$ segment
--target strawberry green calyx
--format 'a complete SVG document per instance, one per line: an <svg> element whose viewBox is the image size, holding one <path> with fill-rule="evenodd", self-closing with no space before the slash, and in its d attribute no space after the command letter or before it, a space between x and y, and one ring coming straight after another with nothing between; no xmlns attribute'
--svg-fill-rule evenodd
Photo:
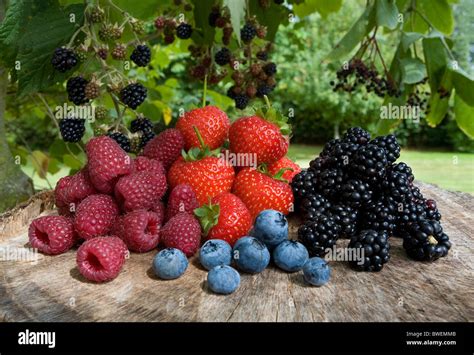
<svg viewBox="0 0 474 355"><path fill-rule="evenodd" d="M217 225L220 213L220 207L217 203L213 205L210 201L209 204L206 204L201 207L194 210L194 214L198 217L203 231L204 236L208 235L210 229L216 225Z"/></svg>
<svg viewBox="0 0 474 355"><path fill-rule="evenodd" d="M288 137L291 133L291 127L288 123L288 117L284 116L280 111L273 107L272 107L270 102L267 96L265 94L264 98L267 105L261 107L255 111L255 115L256 115L268 121L277 125L280 129L281 134Z"/></svg>
<svg viewBox="0 0 474 355"><path fill-rule="evenodd" d="M285 172L289 170L289 171L293 171L293 169L288 167L280 169L275 175L273 175L269 172L268 167L264 162L257 167L257 171L270 177L276 180L281 181L287 183L289 183L290 182L282 177Z"/></svg>
<svg viewBox="0 0 474 355"><path fill-rule="evenodd" d="M193 125L193 128L198 138L201 147L197 147L191 148L187 153L183 148L182 155L185 161L195 161L200 160L206 157L214 156L218 156L221 150L218 148L214 150L210 150L210 149L205 143L197 127Z"/></svg>

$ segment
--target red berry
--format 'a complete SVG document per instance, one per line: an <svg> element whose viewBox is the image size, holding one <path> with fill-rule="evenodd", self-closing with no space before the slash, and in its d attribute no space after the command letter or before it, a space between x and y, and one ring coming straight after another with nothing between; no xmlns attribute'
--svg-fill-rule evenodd
<svg viewBox="0 0 474 355"><path fill-rule="evenodd" d="M102 136L93 138L87 143L86 148L88 163L89 176L95 188L99 191L105 193L112 193L115 184L119 177L130 173L133 169L132 160L120 146L112 139L106 136Z"/></svg>
<svg viewBox="0 0 474 355"><path fill-rule="evenodd" d="M138 252L146 252L156 248L159 242L160 222L159 217L156 213L143 210L138 210L127 213L116 220L114 228L114 234L120 237L131 251Z"/></svg>
<svg viewBox="0 0 474 355"><path fill-rule="evenodd" d="M166 175L166 171L161 161L157 159L150 159L141 155L134 160L134 163L135 171L149 171L154 172L158 174Z"/></svg>
<svg viewBox="0 0 474 355"><path fill-rule="evenodd" d="M301 173L301 168L295 163L287 157L284 157L274 163L270 164L268 167L268 171L272 176L275 175L281 171L281 169L283 169L288 168L292 170L286 170L281 177L289 182L291 182L294 176L296 176L300 171Z"/></svg>
<svg viewBox="0 0 474 355"><path fill-rule="evenodd" d="M117 277L120 272L125 261L127 250L125 243L120 238L113 236L109 236L105 237L98 237L88 240L79 247L76 258L77 267L82 275L89 280L97 282L102 282L109 281Z"/></svg>
<svg viewBox="0 0 474 355"><path fill-rule="evenodd" d="M60 178L56 185L55 192L54 190L55 203L58 208L58 214L67 216L71 214L69 205L67 197L67 188L72 177L73 176L66 176L61 178Z"/></svg>
<svg viewBox="0 0 474 355"><path fill-rule="evenodd" d="M180 184L173 188L168 199L168 204L166 212L166 220L168 220L180 212L187 212L192 214L194 210L199 207L199 203L197 199L196 195L191 186L187 184Z"/></svg>
<svg viewBox="0 0 474 355"><path fill-rule="evenodd" d="M198 220L188 213L179 213L169 220L162 229L161 234L161 238L165 246L169 248L175 248L180 250L188 256L194 255L198 249L200 245L201 229Z"/></svg>
<svg viewBox="0 0 474 355"><path fill-rule="evenodd" d="M80 237L87 240L88 239L99 236L107 235L110 231L116 217L118 216L119 212L118 206L110 196L98 194L89 196L81 202L77 208L74 222L74 226L76 231Z"/></svg>
<svg viewBox="0 0 474 355"><path fill-rule="evenodd" d="M118 202L124 211L131 211L139 209L151 209L157 201L161 199L165 193L167 188L166 179L165 175L149 171L139 171L123 177L119 180L115 186L115 195Z"/></svg>
<svg viewBox="0 0 474 355"><path fill-rule="evenodd" d="M205 144L212 150L221 147L227 137L230 125L229 119L225 113L215 106L205 106L207 107L195 109L185 113L183 117L178 120L176 127L182 134L185 140L185 148L188 150L193 147L200 147L200 143L195 132L194 127L198 129L202 137Z"/></svg>
<svg viewBox="0 0 474 355"><path fill-rule="evenodd" d="M159 160L164 164L165 169L169 169L169 168L173 163L181 154L181 152L185 145L184 138L180 132L176 129L167 129L154 138L145 146L144 150L143 155L151 159L154 158Z"/></svg>
<svg viewBox="0 0 474 355"><path fill-rule="evenodd" d="M166 209L164 203L161 201L157 201L151 209L151 211L157 214L159 221L159 223L160 227L163 223L165 218L165 211Z"/></svg>
<svg viewBox="0 0 474 355"><path fill-rule="evenodd" d="M63 253L70 249L73 245L75 241L75 234L73 225L70 219L62 216L44 216L36 219L30 224L28 233L30 245L34 248L37 248L40 252L51 255L55 255Z"/></svg>

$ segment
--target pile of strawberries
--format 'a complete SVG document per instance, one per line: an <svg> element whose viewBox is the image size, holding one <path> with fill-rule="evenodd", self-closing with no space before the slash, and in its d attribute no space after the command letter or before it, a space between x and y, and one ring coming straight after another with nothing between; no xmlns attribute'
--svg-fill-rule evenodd
<svg viewBox="0 0 474 355"><path fill-rule="evenodd" d="M132 158L112 139L106 136L95 137L86 144L87 162L85 167L74 175L60 179L55 189L55 199L59 215L39 217L32 222L29 229L29 238L31 246L46 254L55 255L63 253L80 243L77 253L77 266L83 277L96 282L109 281L118 275L130 251L139 253L151 251L160 245L179 249L189 257L196 253L204 239L222 239L233 245L238 239L248 234L255 218L264 209L274 209L288 215L293 205L293 195L289 182L301 169L286 157L289 141L289 128L284 117L271 107L257 111L254 116L238 118L232 125L226 114L215 106L209 106L188 111L178 121L176 127L165 130L148 143L140 156Z"/></svg>

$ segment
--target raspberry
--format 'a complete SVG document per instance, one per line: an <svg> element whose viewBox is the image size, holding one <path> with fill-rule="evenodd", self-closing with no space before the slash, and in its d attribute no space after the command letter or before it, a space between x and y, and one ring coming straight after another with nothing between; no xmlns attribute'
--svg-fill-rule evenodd
<svg viewBox="0 0 474 355"><path fill-rule="evenodd" d="M229 64L231 57L231 53L229 49L225 47L224 47L215 53L214 59L217 65L223 66L227 64Z"/></svg>
<svg viewBox="0 0 474 355"><path fill-rule="evenodd" d="M78 58L73 50L66 48L62 47L60 48L56 48L51 61L52 66L57 70L62 73L64 73L70 70L78 64Z"/></svg>
<svg viewBox="0 0 474 355"><path fill-rule="evenodd" d="M115 224L114 229L114 234L121 238L125 243L129 250L140 253L147 252L157 247L160 235L160 222L159 217L156 213L143 210L137 210L128 213L118 219Z"/></svg>
<svg viewBox="0 0 474 355"><path fill-rule="evenodd" d="M113 133L108 133L107 136L111 138L118 143L121 148L126 152L130 152L131 150L130 140L125 134L118 132L111 132Z"/></svg>
<svg viewBox="0 0 474 355"><path fill-rule="evenodd" d="M200 222L189 213L179 213L173 217L166 223L161 232L161 237L164 244L167 248L175 248L180 250L188 256L188 257L194 255L200 246L201 231Z"/></svg>
<svg viewBox="0 0 474 355"><path fill-rule="evenodd" d="M62 216L45 216L37 218L30 224L28 233L30 245L34 248L37 248L40 252L51 255L55 255L63 253L70 249L73 245L75 240L75 234L73 225L70 219Z"/></svg>
<svg viewBox="0 0 474 355"><path fill-rule="evenodd" d="M159 223L161 226L164 221L165 217L165 213L166 208L163 202L161 201L157 201L154 205L151 210L153 212L158 216Z"/></svg>
<svg viewBox="0 0 474 355"><path fill-rule="evenodd" d="M66 87L68 95L68 99L76 105L81 105L88 102L90 100L86 96L85 89L88 83L86 79L79 77L73 77L68 79Z"/></svg>
<svg viewBox="0 0 474 355"><path fill-rule="evenodd" d="M194 210L199 207L199 204L195 193L191 186L186 184L180 184L173 188L168 199L168 204L166 212L166 220L170 219L174 216L181 212L185 212L193 214Z"/></svg>
<svg viewBox="0 0 474 355"><path fill-rule="evenodd" d="M118 60L124 60L126 56L126 49L125 45L121 44L117 44L111 53L113 59Z"/></svg>
<svg viewBox="0 0 474 355"><path fill-rule="evenodd" d="M156 173L154 174L159 174L166 175L166 171L162 163L157 159L150 159L141 155L134 160L134 163L135 171L148 171Z"/></svg>
<svg viewBox="0 0 474 355"><path fill-rule="evenodd" d="M176 36L181 39L189 39L191 36L193 31L192 26L186 23L182 23L178 25L176 29Z"/></svg>
<svg viewBox="0 0 474 355"><path fill-rule="evenodd" d="M138 117L132 121L131 120L130 131L133 133L144 131L152 130L153 128L153 124L148 118L141 116L142 117Z"/></svg>
<svg viewBox="0 0 474 355"><path fill-rule="evenodd" d="M246 108L249 103L249 98L247 95L243 94L238 94L240 95L236 95L234 99L236 108L240 109L242 110Z"/></svg>
<svg viewBox="0 0 474 355"><path fill-rule="evenodd" d="M115 219L119 214L119 210L117 205L111 197L107 195L98 194L86 197L79 205L77 208L74 222L74 226L76 231L80 237L87 240L99 236L108 235L113 225Z"/></svg>
<svg viewBox="0 0 474 355"><path fill-rule="evenodd" d="M56 185L54 192L55 204L58 208L59 215L66 215L64 216L70 215L69 202L68 203L67 190L70 182L73 176L66 176L59 179Z"/></svg>
<svg viewBox="0 0 474 355"><path fill-rule="evenodd" d="M277 68L276 64L271 62L271 63L266 64L263 68L263 70L268 76L272 76L276 74L277 70Z"/></svg>
<svg viewBox="0 0 474 355"><path fill-rule="evenodd" d="M150 63L151 57L151 52L149 47L145 45L138 45L133 51L130 57L130 58L136 65L141 67L145 67Z"/></svg>
<svg viewBox="0 0 474 355"><path fill-rule="evenodd" d="M113 236L109 236L105 237L99 237L91 239L82 244L77 252L76 261L79 272L87 279L96 282L102 282L109 281L117 277L121 270L125 261L127 250L125 243L120 238Z"/></svg>
<svg viewBox="0 0 474 355"><path fill-rule="evenodd" d="M56 202L58 206L58 198L60 201L61 207L64 207L63 211L68 215L75 210L75 205L80 203L85 198L96 193L97 192L89 178L87 167L85 167L74 175L60 179L55 190Z"/></svg>
<svg viewBox="0 0 474 355"><path fill-rule="evenodd" d="M166 192L167 187L166 176L162 174L157 174L151 171L139 171L120 178L115 187L115 195L119 203L124 211L131 211L139 209L148 209L152 208L156 201L160 200Z"/></svg>
<svg viewBox="0 0 474 355"><path fill-rule="evenodd" d="M377 272L382 270L384 264L388 262L390 258L389 249L390 251L390 245L388 241L388 236L385 231L380 231L370 230L362 230L360 234L352 238L349 244L348 248L363 249L364 260L353 260L349 263L353 268L359 271L375 271Z"/></svg>
<svg viewBox="0 0 474 355"><path fill-rule="evenodd" d="M135 110L139 105L143 103L147 96L147 90L144 86L139 83L134 83L128 85L120 91L120 98L123 103L127 106Z"/></svg>
<svg viewBox="0 0 474 355"><path fill-rule="evenodd" d="M85 131L85 120L80 118L66 118L59 121L59 126L60 132L62 137L65 142L79 142L84 135Z"/></svg>
<svg viewBox="0 0 474 355"><path fill-rule="evenodd" d="M240 35L241 33L241 38L244 43L248 43L249 42L256 36L257 32L255 26L247 22L241 30Z"/></svg>
<svg viewBox="0 0 474 355"><path fill-rule="evenodd" d="M94 186L99 191L105 193L111 193L116 181L120 176L128 174L132 171L132 163L131 159L121 147L112 139L106 136L102 136L93 138L86 144L86 151L88 159L88 167L89 175Z"/></svg>
<svg viewBox="0 0 474 355"><path fill-rule="evenodd" d="M144 155L149 158L155 158L161 161L166 169L169 169L173 163L181 154L182 149L184 149L185 143L184 138L180 131L172 128L164 131L154 138L145 146L144 151Z"/></svg>

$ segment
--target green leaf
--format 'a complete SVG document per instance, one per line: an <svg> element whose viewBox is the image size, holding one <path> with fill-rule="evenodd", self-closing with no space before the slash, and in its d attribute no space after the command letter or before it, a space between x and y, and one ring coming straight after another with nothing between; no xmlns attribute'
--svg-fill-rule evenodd
<svg viewBox="0 0 474 355"><path fill-rule="evenodd" d="M389 133L403 122L401 119L384 119L380 118L377 122L375 126L375 131L377 136L390 134ZM405 98L401 97L393 97L387 96L384 101L383 106L393 105L394 106L403 106L405 103Z"/></svg>
<svg viewBox="0 0 474 355"><path fill-rule="evenodd" d="M401 41L402 47L404 51L408 50L409 46L413 43L417 41L419 39L423 37L423 34L416 32L403 32L402 34Z"/></svg>
<svg viewBox="0 0 474 355"><path fill-rule="evenodd" d="M82 162L75 157L69 154L67 154L63 156L63 163L69 167L73 169L79 169L83 166L83 162Z"/></svg>
<svg viewBox="0 0 474 355"><path fill-rule="evenodd" d="M436 91L432 91L429 101L430 108L428 113L425 118L429 126L434 127L438 125L445 117L449 109L449 96L442 98L441 99L440 94L437 89ZM452 90L452 73L449 71L445 71L442 79L440 82L439 87L448 92Z"/></svg>
<svg viewBox="0 0 474 355"><path fill-rule="evenodd" d="M260 5L258 1L250 1L249 3L250 13L256 15L258 22L266 27L267 27L267 31L266 40L273 41L278 30L279 25L283 23L284 24L289 22L288 17L289 11L286 7L273 4L268 9L263 9Z"/></svg>
<svg viewBox="0 0 474 355"><path fill-rule="evenodd" d="M323 18L327 17L330 13L339 11L342 5L342 0L333 0L329 1L325 0L307 0L299 4L295 4L293 7L294 12L298 17L302 18L307 16L317 11Z"/></svg>
<svg viewBox="0 0 474 355"><path fill-rule="evenodd" d="M364 12L351 28L329 54L326 59L331 61L339 59L350 53L363 38L374 28L375 24L375 12L373 6L368 6Z"/></svg>
<svg viewBox="0 0 474 355"><path fill-rule="evenodd" d="M439 87L448 63L448 56L444 46L440 38L433 37L429 38L425 38L422 40L423 46L423 50L427 72L431 90L431 92L436 92Z"/></svg>
<svg viewBox="0 0 474 355"><path fill-rule="evenodd" d="M224 6L227 6L229 9L231 20L232 27L235 34L239 43L241 40L240 35L241 23L245 17L246 5L246 0L224 0ZM207 15L206 20L207 22Z"/></svg>
<svg viewBox="0 0 474 355"><path fill-rule="evenodd" d="M416 58L406 58L401 60L403 82L406 84L414 84L420 82L426 75L426 70L425 65L420 59Z"/></svg>
<svg viewBox="0 0 474 355"><path fill-rule="evenodd" d="M464 102L470 106L474 106L474 81L467 73L460 69L453 69L452 67L451 72L452 70L454 88L455 86L457 96L461 97ZM474 121L474 116L473 119Z"/></svg>
<svg viewBox="0 0 474 355"><path fill-rule="evenodd" d="M56 7L50 7L30 20L26 28L26 35L22 37L19 47L19 51L17 59L21 64L21 70L18 71L18 95L22 97L28 94L43 90L49 87L58 81L63 81L69 74L61 74L54 71L50 63L51 55L56 47L67 44L77 27L83 23L83 17L84 5L80 4L76 4L63 9ZM72 24L69 20L71 14L75 14L76 22Z"/></svg>
<svg viewBox="0 0 474 355"><path fill-rule="evenodd" d="M395 29L398 24L398 9L395 0L376 0L376 22L378 26L382 26L386 27L390 29Z"/></svg>
<svg viewBox="0 0 474 355"><path fill-rule="evenodd" d="M207 89L207 94L212 100L214 105L220 108L225 111L232 106L233 106L234 102L234 101L225 95L223 95L215 91Z"/></svg>
<svg viewBox="0 0 474 355"><path fill-rule="evenodd" d="M211 228L216 225L217 225L220 213L220 206L217 204L213 204L209 203L204 205L201 207L194 210L194 214L199 218L200 223L203 230L203 234L206 236Z"/></svg>
<svg viewBox="0 0 474 355"><path fill-rule="evenodd" d="M458 125L461 130L468 136L472 139L474 139L474 107L469 105L465 102L462 99L456 92L454 107L455 118Z"/></svg>
<svg viewBox="0 0 474 355"><path fill-rule="evenodd" d="M192 1L194 8L194 15L195 29L198 31L193 31L193 39L197 44L206 45L212 45L215 35L215 28L211 27L208 22L208 17L214 4L214 0L194 0Z"/></svg>
<svg viewBox="0 0 474 355"><path fill-rule="evenodd" d="M453 32L454 28L454 19L452 9L450 4L445 0L417 0L416 5L418 10L426 16L427 18L436 29L445 34L449 35Z"/></svg>

